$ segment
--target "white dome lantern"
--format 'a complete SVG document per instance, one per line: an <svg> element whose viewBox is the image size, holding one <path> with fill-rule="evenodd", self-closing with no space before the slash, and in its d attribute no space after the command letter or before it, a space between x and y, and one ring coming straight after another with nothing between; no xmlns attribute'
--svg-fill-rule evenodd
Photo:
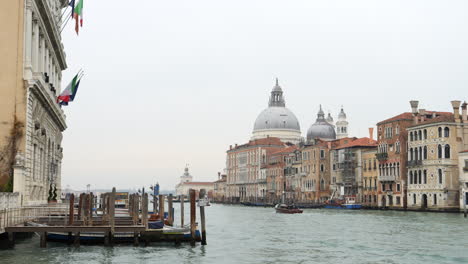
<svg viewBox="0 0 468 264"><path fill-rule="evenodd" d="M259 114L254 124L252 139L257 139L271 137L278 137L284 142L290 142L296 144L301 141L301 134L299 122L293 112L286 108L282 90L278 83L278 79L276 79L276 84L273 88L270 98L268 107Z"/></svg>

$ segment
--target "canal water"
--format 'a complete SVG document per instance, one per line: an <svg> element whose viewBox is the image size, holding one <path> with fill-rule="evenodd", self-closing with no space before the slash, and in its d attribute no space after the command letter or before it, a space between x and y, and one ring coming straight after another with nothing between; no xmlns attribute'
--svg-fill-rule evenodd
<svg viewBox="0 0 468 264"><path fill-rule="evenodd" d="M207 220L207 246L183 244L179 247L172 244L155 244L148 247L134 247L130 245L120 245L110 248L99 246L83 246L75 248L55 243L48 243L48 249L40 249L38 236L18 241L14 250L0 250L0 263L125 263L297 263L468 263L468 220L457 214L386 211L358 211L323 209L306 209L303 214L290 215L276 214L273 208L261 208L230 205L214 205L206 208ZM176 204L176 221L181 221L177 213L179 204Z"/></svg>

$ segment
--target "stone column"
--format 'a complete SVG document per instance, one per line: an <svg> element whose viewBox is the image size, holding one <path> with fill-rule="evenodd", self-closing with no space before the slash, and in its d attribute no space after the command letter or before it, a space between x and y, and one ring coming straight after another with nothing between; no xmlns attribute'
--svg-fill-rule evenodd
<svg viewBox="0 0 468 264"><path fill-rule="evenodd" d="M19 151L15 158L15 164L13 167L13 192L18 192L20 195L18 199L21 206L23 205L23 201L25 197L26 193L25 178L24 180L25 174L24 157L22 153L20 152Z"/></svg>
<svg viewBox="0 0 468 264"><path fill-rule="evenodd" d="M33 18L33 27L32 46L32 71L34 72L38 72L39 70L39 51L40 47L39 40L39 27L38 22L36 18Z"/></svg>
<svg viewBox="0 0 468 264"><path fill-rule="evenodd" d="M32 11L30 6L26 6L25 23L25 36L24 41L25 55L24 59L25 65L25 77L29 79L30 78L32 77L32 66L31 62L32 54Z"/></svg>

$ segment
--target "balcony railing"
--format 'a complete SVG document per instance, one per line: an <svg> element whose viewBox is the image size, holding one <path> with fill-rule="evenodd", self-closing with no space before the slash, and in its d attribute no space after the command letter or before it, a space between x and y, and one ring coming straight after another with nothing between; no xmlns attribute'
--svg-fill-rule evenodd
<svg viewBox="0 0 468 264"><path fill-rule="evenodd" d="M409 167L418 166L422 165L422 160L410 160L412 161L408 161L407 166Z"/></svg>
<svg viewBox="0 0 468 264"><path fill-rule="evenodd" d="M396 180L396 176L394 175L382 175L384 176L379 175L378 178L379 181L394 181Z"/></svg>
<svg viewBox="0 0 468 264"><path fill-rule="evenodd" d="M388 158L388 154L387 152L383 152L381 153L377 153L376 156L377 160L387 160Z"/></svg>
<svg viewBox="0 0 468 264"><path fill-rule="evenodd" d="M259 178L255 180L257 181L255 182L260 183L266 183L267 182L266 178Z"/></svg>

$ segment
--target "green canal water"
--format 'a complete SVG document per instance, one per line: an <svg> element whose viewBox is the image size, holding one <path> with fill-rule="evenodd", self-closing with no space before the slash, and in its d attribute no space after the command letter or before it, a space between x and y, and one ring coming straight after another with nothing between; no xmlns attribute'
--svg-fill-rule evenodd
<svg viewBox="0 0 468 264"><path fill-rule="evenodd" d="M227 205L213 205L206 209L207 219L207 246L198 245L193 247L187 244L176 246L172 244L154 244L148 247L134 247L130 245L120 245L110 248L99 246L83 246L75 248L55 243L48 243L48 249L40 249L38 237L18 241L14 250L0 250L0 263L121 263L311 263L468 263L468 219L464 219L462 215L456 214L385 211L358 211L315 209L306 209L303 214L289 215L275 214L273 208L261 208Z"/></svg>

